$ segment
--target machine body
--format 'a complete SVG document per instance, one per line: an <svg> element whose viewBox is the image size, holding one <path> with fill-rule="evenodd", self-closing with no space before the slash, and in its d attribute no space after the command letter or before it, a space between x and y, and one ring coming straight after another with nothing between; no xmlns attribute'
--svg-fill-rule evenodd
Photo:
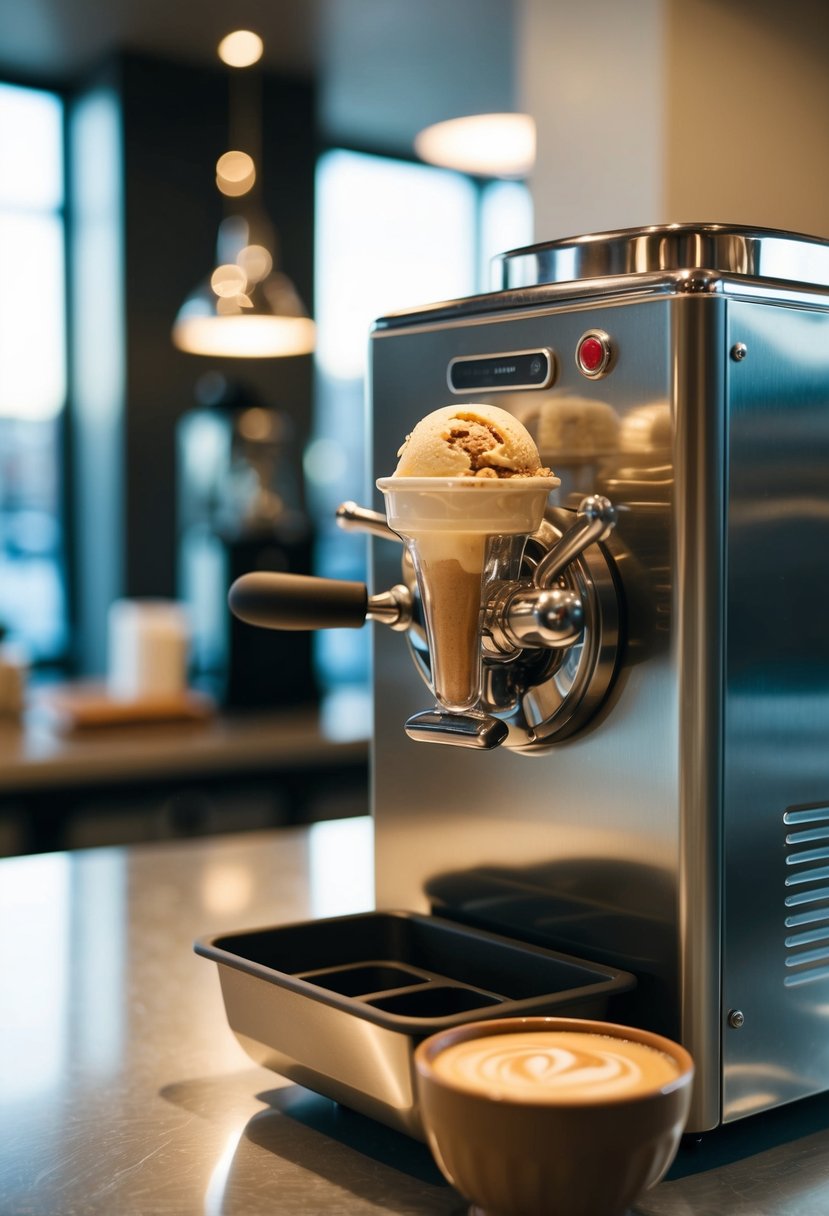
<svg viewBox="0 0 829 1216"><path fill-rule="evenodd" d="M245 576L230 592L233 611L254 624L294 630L376 622L373 670L375 706L372 783L378 907L431 918L471 936L428 974L462 960L476 933L613 970L622 978L614 1018L679 1039L696 1059L696 1079L688 1130L697 1133L829 1088L829 243L788 233L709 224L668 226L577 238L502 255L495 292L380 319L373 328L370 391L373 473L388 498L396 451L420 418L452 402L501 406L524 423L559 483L545 490L524 536L504 524L513 491L487 517L487 552L475 570L481 584L480 665L472 697L443 696L435 665L448 657L423 609L431 590L395 512L343 504L339 523L372 534L373 587L271 574ZM312 1074L322 1091L411 1130L396 1103L331 1079L314 1040L279 1056L281 1070L299 1080ZM393 1086L405 1092L411 1063L400 1056ZM468 533L472 513L462 513L453 532ZM446 500L447 512L469 495L466 488ZM251 990L248 1013L258 1027L257 999ZM473 486L471 502L491 493Z"/></svg>
<svg viewBox="0 0 829 1216"><path fill-rule="evenodd" d="M586 494L604 496L617 511L615 529L552 579L553 586L600 598L593 657L583 637L534 684L531 654L517 692L499 705L499 656L490 656L490 711L508 727L493 747L425 747L402 726L427 705L428 657L390 630L375 628L374 802L378 906L413 908L626 969L639 980L628 1016L642 1026L679 1038L697 1059L697 1080L689 1129L700 1131L829 1087L829 433L829 245L787 234L701 224L609 234L504 254L499 291L382 319L373 329L370 390L374 477L388 475L403 436L429 411L456 400L490 402L514 412L534 433L542 459L562 480L551 500L547 523L561 537ZM401 547L385 539L373 539L373 583L378 591L401 582ZM599 671L597 689L570 712L570 702Z"/></svg>

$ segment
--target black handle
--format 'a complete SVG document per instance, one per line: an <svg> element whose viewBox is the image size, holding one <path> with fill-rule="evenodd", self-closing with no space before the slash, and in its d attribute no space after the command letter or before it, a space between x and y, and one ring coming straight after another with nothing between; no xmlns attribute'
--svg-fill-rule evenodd
<svg viewBox="0 0 829 1216"><path fill-rule="evenodd" d="M310 630L328 628L359 628L364 624L368 607L368 590L364 583L307 576L268 572L255 572L240 577L231 586L228 597L230 609L242 621L260 627L285 630Z"/></svg>

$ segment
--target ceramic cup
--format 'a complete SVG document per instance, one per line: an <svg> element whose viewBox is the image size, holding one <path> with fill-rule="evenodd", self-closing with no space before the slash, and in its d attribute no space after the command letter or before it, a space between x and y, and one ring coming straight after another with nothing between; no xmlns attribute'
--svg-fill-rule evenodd
<svg viewBox="0 0 829 1216"><path fill-rule="evenodd" d="M470 1023L438 1033L424 1040L414 1052L421 1119L437 1164L450 1183L485 1216L622 1216L640 1193L663 1178L675 1155L688 1116L694 1068L690 1055L681 1046L661 1036L630 1027L581 1019L530 1017Z"/></svg>

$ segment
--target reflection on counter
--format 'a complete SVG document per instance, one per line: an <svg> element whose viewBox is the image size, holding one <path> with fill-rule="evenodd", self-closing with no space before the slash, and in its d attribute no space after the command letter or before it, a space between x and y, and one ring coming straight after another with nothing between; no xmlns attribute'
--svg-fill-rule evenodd
<svg viewBox="0 0 829 1216"><path fill-rule="evenodd" d="M3 1102L46 1102L71 1068L101 1080L117 1071L124 1047L124 1027L118 1013L124 983L125 863L123 853L98 851L87 855L80 867L73 865L68 855L60 853L18 859L15 868L6 871L0 889L0 924L9 929L0 933L0 969L5 976L26 974L26 984L12 983L4 987L3 1016L4 1030L14 1035L20 1067L3 1070ZM76 1001L94 1001L98 1013L94 1020L67 1016ZM14 925L26 924L23 932L11 932Z"/></svg>
<svg viewBox="0 0 829 1216"><path fill-rule="evenodd" d="M435 874L424 885L433 912L499 933L631 972L636 978L636 989L615 1000L611 1018L677 1038L679 1033L669 996L675 981L672 939L671 910L676 897L669 871L639 860L575 856L542 861L521 867L487 865Z"/></svg>
<svg viewBox="0 0 829 1216"><path fill-rule="evenodd" d="M214 1169L205 1195L204 1216L214 1216L243 1211L251 1178L263 1153L283 1172L303 1171L307 1176L309 1194L346 1186L351 1194L348 1212L356 1211L356 1201L380 1211L422 1213L426 1216L464 1216L458 1195L444 1181L424 1144L297 1086L283 1086L258 1095L266 1105L228 1136L226 1146ZM370 1170L354 1171L354 1160L371 1162Z"/></svg>

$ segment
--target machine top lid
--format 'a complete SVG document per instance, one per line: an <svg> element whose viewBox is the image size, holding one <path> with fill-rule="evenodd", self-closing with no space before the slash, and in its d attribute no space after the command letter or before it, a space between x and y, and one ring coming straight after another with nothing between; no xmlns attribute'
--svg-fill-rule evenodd
<svg viewBox="0 0 829 1216"><path fill-rule="evenodd" d="M578 236L512 250L497 256L493 262L493 289L503 290L616 276L662 272L702 271L829 287L829 240L780 230L711 223L677 223Z"/></svg>

